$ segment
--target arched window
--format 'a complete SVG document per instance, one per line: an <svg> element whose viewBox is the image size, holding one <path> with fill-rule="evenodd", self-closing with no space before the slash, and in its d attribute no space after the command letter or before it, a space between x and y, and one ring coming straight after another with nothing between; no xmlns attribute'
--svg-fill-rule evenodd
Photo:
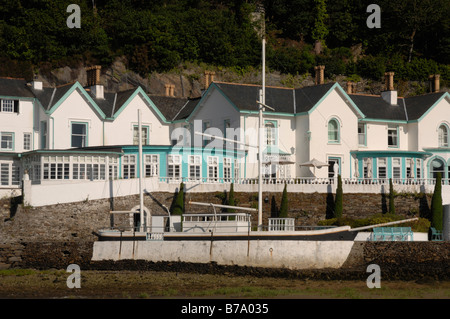
<svg viewBox="0 0 450 319"><path fill-rule="evenodd" d="M438 143L439 147L447 147L449 146L448 139L448 127L445 125L443 124L439 126L438 133Z"/></svg>
<svg viewBox="0 0 450 319"><path fill-rule="evenodd" d="M270 121L266 121L265 126L266 143L268 146L272 146L277 145L276 140L276 127L274 122Z"/></svg>
<svg viewBox="0 0 450 319"><path fill-rule="evenodd" d="M431 162L430 167L431 177L433 178L437 178L437 173L441 173L441 177L444 178L445 176L445 169L444 162L440 159L436 158Z"/></svg>
<svg viewBox="0 0 450 319"><path fill-rule="evenodd" d="M331 119L328 123L328 142L331 143L338 143L340 142L339 129L339 122L335 119Z"/></svg>

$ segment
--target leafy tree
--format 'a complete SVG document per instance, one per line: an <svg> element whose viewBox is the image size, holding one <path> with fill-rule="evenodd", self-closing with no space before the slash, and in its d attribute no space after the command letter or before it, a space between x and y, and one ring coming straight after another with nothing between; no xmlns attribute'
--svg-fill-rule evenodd
<svg viewBox="0 0 450 319"><path fill-rule="evenodd" d="M287 218L288 216L288 201L287 188L287 184L285 184L282 196L279 213L279 217L282 218Z"/></svg>
<svg viewBox="0 0 450 319"><path fill-rule="evenodd" d="M315 5L315 15L314 28L312 31L312 36L313 40L318 41L325 45L325 40L329 32L327 25L328 16L327 11L326 0L314 0Z"/></svg>
<svg viewBox="0 0 450 319"><path fill-rule="evenodd" d="M343 209L343 192L341 175L339 173L338 178L338 183L336 191L335 205L334 214L334 218L340 218L342 217Z"/></svg>
<svg viewBox="0 0 450 319"><path fill-rule="evenodd" d="M442 180L441 173L438 173L436 178L436 182L431 204L431 226L435 228L437 230L442 231L443 225L443 216L442 193Z"/></svg>

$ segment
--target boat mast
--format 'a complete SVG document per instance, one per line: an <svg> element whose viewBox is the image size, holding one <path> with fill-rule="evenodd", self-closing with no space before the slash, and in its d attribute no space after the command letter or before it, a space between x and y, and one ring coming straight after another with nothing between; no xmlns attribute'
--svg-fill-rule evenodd
<svg viewBox="0 0 450 319"><path fill-rule="evenodd" d="M142 130L141 115L141 111L139 108L138 113L138 135L139 161L138 159L139 167L139 190L140 202L139 206L140 212L140 231L145 231L144 226L144 214L143 193L143 187L142 178L143 172L142 141Z"/></svg>
<svg viewBox="0 0 450 319"><path fill-rule="evenodd" d="M261 32L262 40L262 89L260 93L259 108L259 120L258 151L258 230L262 230L262 167L262 161L263 153L262 149L263 141L263 131L264 127L263 122L263 105L265 105L265 46L266 42L265 33L265 14L263 10L262 15L262 28Z"/></svg>

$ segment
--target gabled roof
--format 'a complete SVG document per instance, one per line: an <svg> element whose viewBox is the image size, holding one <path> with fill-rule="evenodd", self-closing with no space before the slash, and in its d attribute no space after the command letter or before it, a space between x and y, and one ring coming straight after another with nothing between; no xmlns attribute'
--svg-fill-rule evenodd
<svg viewBox="0 0 450 319"><path fill-rule="evenodd" d="M407 121L405 110L403 103L404 99L399 97L398 101L398 105L392 105L386 101L380 96L373 95L357 94L349 94L350 97L359 108L366 118L371 119L387 120L396 121Z"/></svg>
<svg viewBox="0 0 450 319"><path fill-rule="evenodd" d="M26 80L22 79L4 78L0 78L0 96L8 97L25 98L34 98L33 94L27 85Z"/></svg>
<svg viewBox="0 0 450 319"><path fill-rule="evenodd" d="M437 103L446 96L449 97L449 94L445 92L439 92L435 93L431 93L423 95L410 97L405 98L406 108L407 110L408 120L419 120Z"/></svg>
<svg viewBox="0 0 450 319"><path fill-rule="evenodd" d="M164 96L159 96L152 95L150 98L167 120L174 121L181 120L187 117L193 109L200 98L193 99L187 98L183 98Z"/></svg>

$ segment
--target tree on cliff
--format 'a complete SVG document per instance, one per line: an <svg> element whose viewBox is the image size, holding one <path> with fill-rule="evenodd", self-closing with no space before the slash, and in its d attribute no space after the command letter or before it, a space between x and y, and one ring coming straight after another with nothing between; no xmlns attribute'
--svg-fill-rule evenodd
<svg viewBox="0 0 450 319"><path fill-rule="evenodd" d="M335 218L339 218L342 217L343 209L343 196L342 181L340 173L338 176L338 183L336 191L335 206L334 212L334 216Z"/></svg>
<svg viewBox="0 0 450 319"><path fill-rule="evenodd" d="M431 204L431 226L435 228L437 230L442 231L443 225L443 212L441 182L441 173L438 173L436 178L436 182Z"/></svg>
<svg viewBox="0 0 450 319"><path fill-rule="evenodd" d="M285 184L282 196L280 208L279 213L279 217L282 218L287 218L288 216L288 204L287 189L287 185Z"/></svg>

